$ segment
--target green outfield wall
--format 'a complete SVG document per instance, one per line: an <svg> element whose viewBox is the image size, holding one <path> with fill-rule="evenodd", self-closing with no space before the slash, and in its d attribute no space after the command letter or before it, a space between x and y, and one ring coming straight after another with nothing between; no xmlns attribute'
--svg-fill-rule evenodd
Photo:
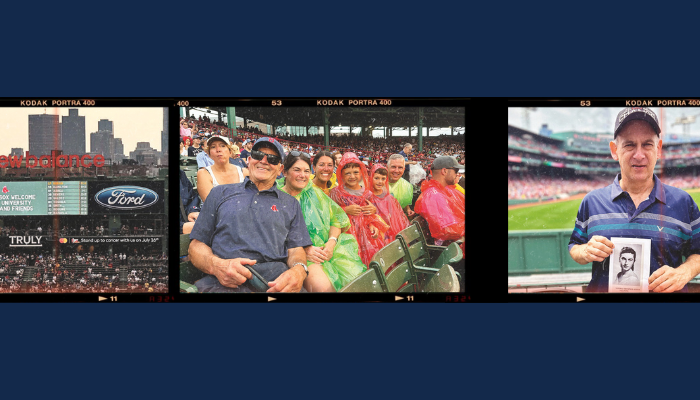
<svg viewBox="0 0 700 400"><path fill-rule="evenodd" d="M583 265L577 264L568 254L568 244L572 231L568 229L546 230L508 231L508 275L526 275L540 273L559 273L590 272L592 267L591 263Z"/></svg>

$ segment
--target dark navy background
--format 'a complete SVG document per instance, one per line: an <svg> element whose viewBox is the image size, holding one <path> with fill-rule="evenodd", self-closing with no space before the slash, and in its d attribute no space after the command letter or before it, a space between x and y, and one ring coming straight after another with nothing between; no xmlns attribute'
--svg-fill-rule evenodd
<svg viewBox="0 0 700 400"><path fill-rule="evenodd" d="M485 243L502 246L503 227L482 228L473 232L478 245L467 245L469 268L477 270L472 285L491 295L489 304L0 304L0 375L4 398L50 396L68 392L72 397L235 398L263 397L384 398L572 398L693 395L695 342L700 304L505 304L505 264L483 249ZM380 96L384 97L519 96L677 96L700 97L693 32L696 13L658 5L654 7L555 3L498 5L491 9L480 4L436 2L381 4L377 2L253 4L249 3L198 3L158 5L124 2L111 7L87 4L5 5L1 97L159 97L228 96L289 97ZM495 143L505 119L504 102L484 100L475 120L469 122L468 154L487 179L503 148ZM491 205L473 215L504 215L503 207ZM470 208L484 205L484 199L469 197Z"/></svg>

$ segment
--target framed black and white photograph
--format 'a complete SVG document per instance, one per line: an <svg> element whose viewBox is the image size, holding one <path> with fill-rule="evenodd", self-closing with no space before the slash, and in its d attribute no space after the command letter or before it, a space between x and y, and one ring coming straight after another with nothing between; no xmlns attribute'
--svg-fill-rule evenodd
<svg viewBox="0 0 700 400"><path fill-rule="evenodd" d="M613 253L610 257L609 292L648 292L648 281L650 273L650 253L651 239L617 238L610 238L614 245Z"/></svg>

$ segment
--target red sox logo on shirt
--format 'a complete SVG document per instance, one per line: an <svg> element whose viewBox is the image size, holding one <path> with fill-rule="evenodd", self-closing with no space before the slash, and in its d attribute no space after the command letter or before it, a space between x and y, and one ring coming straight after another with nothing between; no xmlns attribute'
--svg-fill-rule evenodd
<svg viewBox="0 0 700 400"><path fill-rule="evenodd" d="M278 210L276 206L277 205L272 205L271 207L272 211L277 212L278 212Z"/></svg>

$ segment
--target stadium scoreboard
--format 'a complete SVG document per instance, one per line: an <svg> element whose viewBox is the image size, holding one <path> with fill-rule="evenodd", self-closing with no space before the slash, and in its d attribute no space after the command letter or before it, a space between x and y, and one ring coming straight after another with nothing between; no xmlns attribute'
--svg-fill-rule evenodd
<svg viewBox="0 0 700 400"><path fill-rule="evenodd" d="M0 182L0 216L35 215L88 215L88 185L86 181L44 181L42 182Z"/></svg>

